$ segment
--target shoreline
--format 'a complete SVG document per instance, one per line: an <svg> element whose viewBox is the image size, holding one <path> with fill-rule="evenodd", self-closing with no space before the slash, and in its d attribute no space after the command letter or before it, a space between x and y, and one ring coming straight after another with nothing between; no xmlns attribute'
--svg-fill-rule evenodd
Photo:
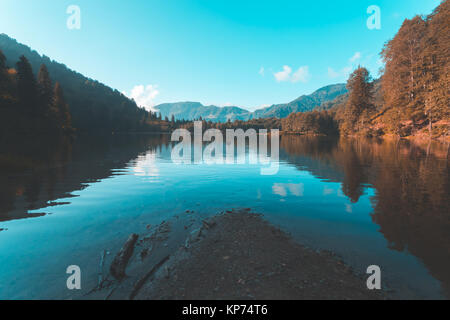
<svg viewBox="0 0 450 320"><path fill-rule="evenodd" d="M386 291L372 291L367 289L366 282L367 275L359 275L334 254L327 251L312 250L294 241L289 235L267 222L261 215L252 213L247 209L236 209L220 213L207 219L202 219L193 212L189 210L169 221L165 221L154 227L148 226L148 234L138 235L132 234L121 250L115 250L101 262L98 284L80 299L106 300L280 300L332 299L343 300L388 299ZM118 257L128 255L129 259L119 261L119 266L125 265L123 278L117 280L109 270L117 270ZM130 253L130 239L136 239Z"/></svg>

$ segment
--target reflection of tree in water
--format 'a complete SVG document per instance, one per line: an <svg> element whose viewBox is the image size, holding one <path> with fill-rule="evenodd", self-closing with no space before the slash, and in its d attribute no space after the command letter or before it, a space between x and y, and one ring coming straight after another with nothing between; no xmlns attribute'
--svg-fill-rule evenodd
<svg viewBox="0 0 450 320"><path fill-rule="evenodd" d="M98 181L114 174L112 170L124 168L130 160L135 159L139 154L150 150L154 150L164 144L168 144L169 137L165 135L122 135L109 135L105 136L91 135L87 137L80 136L73 141L66 138L36 137L28 137L17 143L16 139L9 139L4 136L0 142L0 221L38 216L43 214L29 215L28 210L37 210L54 204L57 199L70 197L72 192L83 189L87 183Z"/></svg>
<svg viewBox="0 0 450 320"><path fill-rule="evenodd" d="M71 143L69 138L60 136L56 137L50 136L42 136L38 137L32 136L20 137L3 136L0 145L1 152L0 157L0 188L1 192L0 211L0 220L8 220L7 213L14 210L17 204L15 200L19 199L26 204L21 205L30 209L34 209L38 204L42 190L44 180L56 180L61 179L61 170L67 162L70 153ZM53 192L50 183L48 192ZM56 168L48 173L50 168Z"/></svg>
<svg viewBox="0 0 450 320"><path fill-rule="evenodd" d="M443 156L445 152L439 152L440 145L435 145L440 161L433 153L427 156L425 149L406 143L398 146L394 143L385 143L377 156L383 159L383 170L379 170L374 185L377 192L374 200L375 208L373 215L373 221L380 225L380 231L390 243L391 248L400 251L406 250L418 257L425 263L433 276L442 281L446 294L450 296L450 247L450 179L448 167L449 163Z"/></svg>
<svg viewBox="0 0 450 320"><path fill-rule="evenodd" d="M357 140L341 140L340 145L340 152L335 152L334 156L337 157L339 163L342 167L344 172L344 179L342 183L342 190L345 195L348 196L352 203L357 203L364 192L363 184L367 182L367 174L364 169L369 164L364 161L369 159L362 159L365 149L362 142Z"/></svg>
<svg viewBox="0 0 450 320"><path fill-rule="evenodd" d="M376 196L372 199L374 209L372 220L380 226L380 230L393 250L402 251L406 250L423 261L433 276L442 282L446 294L450 296L450 226L450 182L448 152L448 146L436 143L421 145L407 141L386 141L362 139L341 139L330 144L330 139L322 137L303 137L287 136L282 138L281 147L287 154L287 159L300 168L308 170L318 177L342 182L342 189L352 202L357 202L363 193L364 185L369 184L375 188ZM316 147L310 146L312 142Z"/></svg>

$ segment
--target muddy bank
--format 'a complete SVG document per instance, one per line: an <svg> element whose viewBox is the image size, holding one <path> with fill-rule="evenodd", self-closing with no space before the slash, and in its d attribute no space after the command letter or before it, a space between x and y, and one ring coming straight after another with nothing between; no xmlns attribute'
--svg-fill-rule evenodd
<svg viewBox="0 0 450 320"><path fill-rule="evenodd" d="M85 298L92 299L232 299L252 300L257 299L385 299L385 293L369 291L366 286L366 278L357 275L346 265L331 253L315 251L297 244L286 234L268 223L260 215L252 214L248 209L228 211L206 220L196 217L194 212L187 212L182 216L177 216L174 220L149 229L149 234L140 237L136 244L132 256L126 266L125 277L113 272L100 279L98 287L93 289ZM110 270L117 270L116 262L123 268L123 250L117 250L119 256L111 261ZM129 248L129 240L125 246Z"/></svg>

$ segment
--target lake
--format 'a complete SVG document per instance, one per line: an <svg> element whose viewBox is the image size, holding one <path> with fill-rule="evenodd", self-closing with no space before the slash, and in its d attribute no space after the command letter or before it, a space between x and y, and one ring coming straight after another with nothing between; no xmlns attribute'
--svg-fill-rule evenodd
<svg viewBox="0 0 450 320"><path fill-rule="evenodd" d="M95 282L101 251L120 247L131 232L143 232L148 224L155 225L187 210L193 210L200 216L208 216L234 208L250 208L292 235L294 239L311 248L329 250L339 255L358 272L364 274L369 265L381 266L383 287L393 291L394 297L418 299L449 298L450 291L450 186L448 146L437 142L414 143L406 140L345 139L299 136L281 136L279 170L276 175L260 175L260 164L176 164L171 161L172 144L169 135L149 134L117 134L105 136L79 136L73 142L59 139L50 142L31 139L19 145L4 140L0 145L0 299L68 299L74 294L66 289L66 267L79 264L87 282Z"/></svg>

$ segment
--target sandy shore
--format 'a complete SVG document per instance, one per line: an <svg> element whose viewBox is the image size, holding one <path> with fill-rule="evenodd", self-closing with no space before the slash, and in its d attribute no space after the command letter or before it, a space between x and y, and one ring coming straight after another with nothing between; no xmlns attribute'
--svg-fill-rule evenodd
<svg viewBox="0 0 450 320"><path fill-rule="evenodd" d="M305 247L293 241L290 236L265 221L262 216L251 213L249 209L224 212L206 220L202 220L190 211L158 226L148 226L149 231L148 235L132 235L122 249L114 252L115 258L107 259L100 275L98 286L82 298L93 299L160 299L193 300L210 299L214 300L231 299L245 300L262 299L284 299L288 300L315 299L385 299L386 295L382 292L367 290L365 277L356 274L336 256L329 252L317 251ZM127 276L120 277L120 267Z"/></svg>

